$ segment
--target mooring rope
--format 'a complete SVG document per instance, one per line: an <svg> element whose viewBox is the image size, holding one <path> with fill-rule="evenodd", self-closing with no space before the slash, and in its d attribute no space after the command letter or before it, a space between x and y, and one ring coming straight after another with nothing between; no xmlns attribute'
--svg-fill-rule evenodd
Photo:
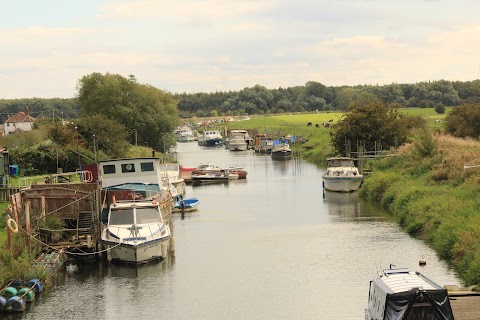
<svg viewBox="0 0 480 320"><path fill-rule="evenodd" d="M64 249L60 249L53 247L46 243L38 239L30 233L29 234L26 230L19 226L19 229L32 238L36 241L54 251L61 252L63 252L70 255L76 255L81 256L94 255L100 253L106 252L122 244L120 243L119 243L112 247L104 249L100 251L88 252L86 252L82 250L84 252L74 252L68 251Z"/></svg>

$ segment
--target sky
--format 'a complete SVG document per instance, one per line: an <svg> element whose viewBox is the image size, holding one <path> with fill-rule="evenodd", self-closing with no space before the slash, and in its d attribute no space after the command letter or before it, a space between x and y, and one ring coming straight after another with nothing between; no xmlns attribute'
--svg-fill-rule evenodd
<svg viewBox="0 0 480 320"><path fill-rule="evenodd" d="M72 98L76 96L78 80L94 72L135 76L138 82L172 93L185 93L228 91L238 91L258 84L271 89L301 86L310 81L320 82L327 86L370 84L411 83L440 80L471 81L480 78L480 0L225 0L18 0L14 1L0 0L0 99L31 98Z"/></svg>

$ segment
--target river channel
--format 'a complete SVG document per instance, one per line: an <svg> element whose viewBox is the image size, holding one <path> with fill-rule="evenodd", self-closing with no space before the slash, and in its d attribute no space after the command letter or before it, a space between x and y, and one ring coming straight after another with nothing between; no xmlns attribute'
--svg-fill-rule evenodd
<svg viewBox="0 0 480 320"><path fill-rule="evenodd" d="M200 198L200 210L186 215L183 220L178 214L174 221L174 234L176 241L176 255L164 261L138 268L98 263L69 262L65 273L59 275L56 285L23 315L8 316L13 319L163 319L175 320L256 319L261 320L278 319L363 319L368 297L369 282L375 272L392 264L420 271L442 285L449 284L462 285L455 273L422 242L408 236L378 207L362 200L356 194L322 193L322 169L300 159L273 161L269 155L257 155L252 151L235 153L222 148L199 147L196 142L179 144L177 148L177 162L188 168L203 162L212 162L220 166L243 166L248 172L248 178L223 184L187 187L187 197ZM422 256L428 263L421 268L417 263Z"/></svg>

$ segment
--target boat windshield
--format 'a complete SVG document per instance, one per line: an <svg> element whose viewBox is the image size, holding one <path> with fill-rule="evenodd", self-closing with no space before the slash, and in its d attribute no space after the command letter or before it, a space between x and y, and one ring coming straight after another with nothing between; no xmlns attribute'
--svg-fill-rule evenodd
<svg viewBox="0 0 480 320"><path fill-rule="evenodd" d="M332 160L328 161L328 166L331 167L353 167L354 165L353 161L349 159L334 159L336 160Z"/></svg>
<svg viewBox="0 0 480 320"><path fill-rule="evenodd" d="M130 225L134 224L134 221L133 208L121 208L117 209L112 209L111 214L110 212L109 224L112 225Z"/></svg>
<svg viewBox="0 0 480 320"><path fill-rule="evenodd" d="M137 224L158 223L160 220L160 216L159 211L157 207L145 207L141 208L137 208L136 211L136 222Z"/></svg>

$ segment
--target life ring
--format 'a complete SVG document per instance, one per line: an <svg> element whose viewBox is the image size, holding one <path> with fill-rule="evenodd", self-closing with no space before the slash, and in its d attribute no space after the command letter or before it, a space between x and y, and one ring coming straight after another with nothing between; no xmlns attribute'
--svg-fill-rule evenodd
<svg viewBox="0 0 480 320"><path fill-rule="evenodd" d="M12 218L8 218L7 221L7 227L12 231L10 232L17 233L18 231L18 226L17 222L13 219Z"/></svg>

